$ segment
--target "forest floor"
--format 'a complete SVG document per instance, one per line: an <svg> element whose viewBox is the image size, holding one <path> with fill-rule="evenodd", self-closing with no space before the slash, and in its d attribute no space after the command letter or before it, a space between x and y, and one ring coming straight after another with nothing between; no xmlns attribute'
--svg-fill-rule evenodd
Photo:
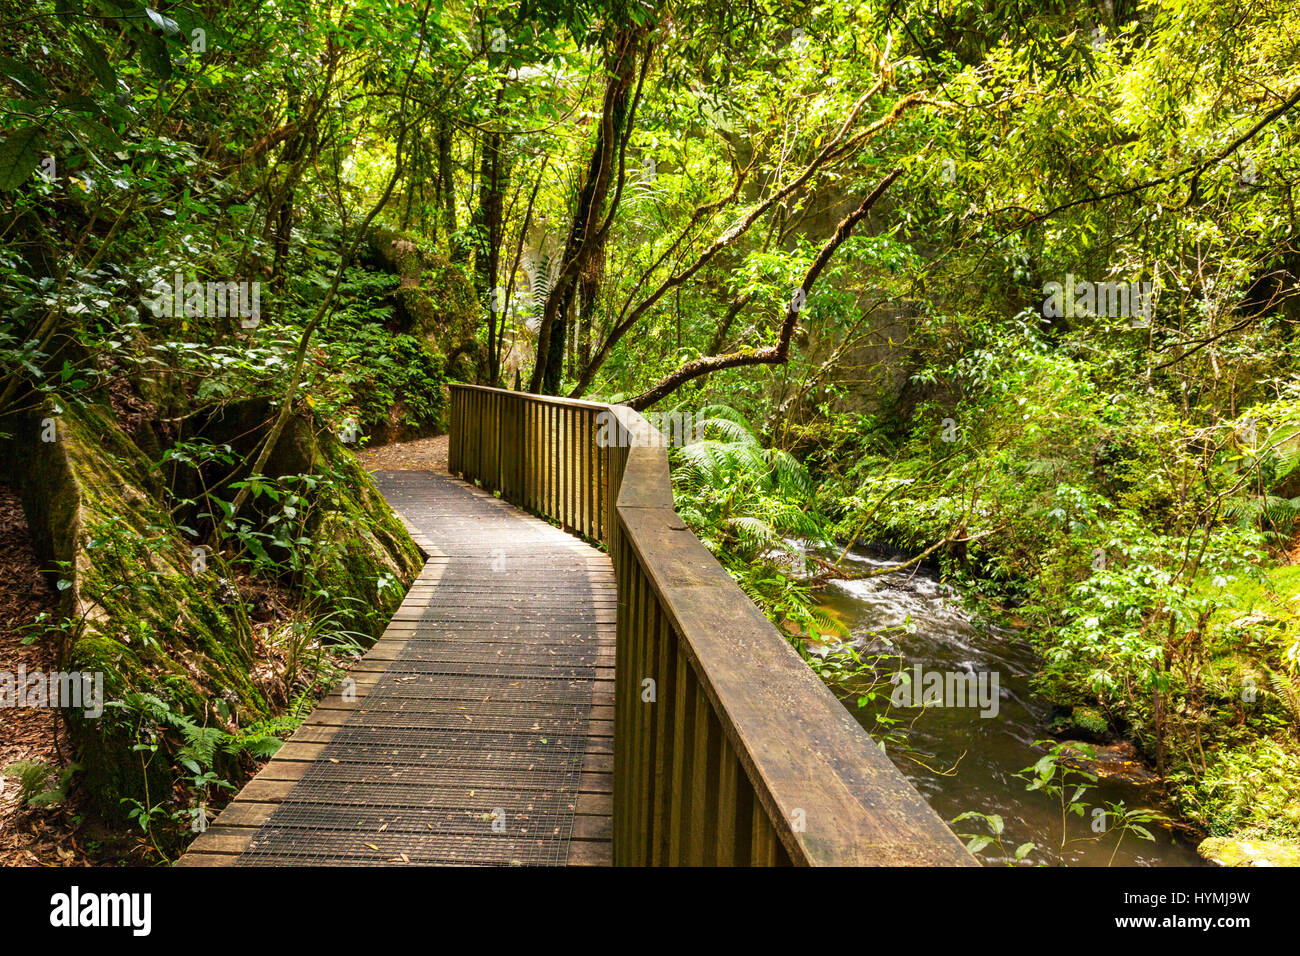
<svg viewBox="0 0 1300 956"><path fill-rule="evenodd" d="M5 774L5 768L19 761L39 762L56 768L64 765L63 755L71 752L66 729L60 722L56 728L56 710L48 707L0 707L0 866L25 865L66 866L85 864L85 849L78 845L71 806L48 810L27 810L20 805L21 789L12 774ZM9 486L0 484L0 565L7 573L0 578L0 672L16 676L21 666L26 673L55 671L55 648L47 641L23 642L40 613L56 611L57 598L40 572L40 563L34 550L19 498Z"/></svg>
<svg viewBox="0 0 1300 956"><path fill-rule="evenodd" d="M392 470L425 470L445 473L447 469L449 435L439 435L434 437L362 449L357 456L367 471Z"/></svg>

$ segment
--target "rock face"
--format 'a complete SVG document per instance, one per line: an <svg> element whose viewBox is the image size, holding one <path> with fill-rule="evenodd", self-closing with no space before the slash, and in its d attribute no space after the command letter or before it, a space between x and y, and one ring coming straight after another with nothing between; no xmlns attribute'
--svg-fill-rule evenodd
<svg viewBox="0 0 1300 956"><path fill-rule="evenodd" d="M400 280L395 295L395 314L397 330L421 337L436 351L446 357L448 369L457 373L455 377L466 378L464 364L476 360L478 348L475 338L478 322L478 310L473 285L460 268L439 255L422 248L412 239L392 230L376 229L370 235L370 265L396 274Z"/></svg>
<svg viewBox="0 0 1300 956"><path fill-rule="evenodd" d="M177 775L178 747L158 735L173 715L198 726L236 733L274 714L276 669L266 646L255 637L246 611L220 567L220 557L199 550L164 507L160 480L149 460L121 430L107 406L66 404L37 410L20 423L5 449L42 564L59 581L64 637L57 656L62 669L102 675L104 711L96 717L75 708L64 711L90 797L104 815L121 816L123 799L158 802L169 794ZM330 438L318 438L309 420L296 420L280 460L292 468L307 464L310 473L335 476L320 497L312 532L321 543L312 567L316 584L344 608L357 607L348 625L375 635L422 563L418 550L353 457Z"/></svg>
<svg viewBox="0 0 1300 956"><path fill-rule="evenodd" d="M1300 866L1300 846L1284 844L1276 842L1242 837L1208 837L1197 846L1198 855L1210 862L1222 866Z"/></svg>
<svg viewBox="0 0 1300 956"><path fill-rule="evenodd" d="M152 692L176 712L203 715L212 699L225 697L238 702L230 719L243 724L270 716L266 698L249 676L256 664L247 623L215 598L219 578L192 574L193 552L159 503L157 478L140 450L119 430L110 411L99 405L48 407L30 417L13 441L24 508L43 567L56 569L61 590L60 613L67 632L57 657L63 669L102 676L104 700L119 703L130 693ZM106 815L121 814L120 799L146 793L167 794L172 782L166 761L144 759L146 751L136 751L138 721L119 707L109 706L96 718L75 709L64 711L89 792Z"/></svg>

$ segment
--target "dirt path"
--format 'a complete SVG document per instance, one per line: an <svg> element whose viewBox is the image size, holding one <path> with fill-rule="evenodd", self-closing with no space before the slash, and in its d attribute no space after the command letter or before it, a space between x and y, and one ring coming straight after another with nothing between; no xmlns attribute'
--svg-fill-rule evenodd
<svg viewBox="0 0 1300 956"><path fill-rule="evenodd" d="M48 707L4 707L0 707L0 865L66 866L84 864L84 855L72 831L68 809L26 810L19 804L20 789L14 774L4 769L18 762L34 762L61 769L65 762L59 754L72 752L62 724L56 749L54 710ZM28 674L55 671L54 649L47 639L24 644L39 613L55 613L56 598L39 572L40 564L34 551L19 498L8 485L0 484L0 670L15 681L20 667Z"/></svg>
<svg viewBox="0 0 1300 956"><path fill-rule="evenodd" d="M358 457L368 471L392 470L422 470L447 473L448 435L434 437L405 442L367 448L359 452Z"/></svg>

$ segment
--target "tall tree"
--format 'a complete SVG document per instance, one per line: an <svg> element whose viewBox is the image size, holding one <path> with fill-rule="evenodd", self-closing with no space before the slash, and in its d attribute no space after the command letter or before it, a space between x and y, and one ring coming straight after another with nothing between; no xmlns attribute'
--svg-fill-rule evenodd
<svg viewBox="0 0 1300 956"><path fill-rule="evenodd" d="M570 312L583 275L596 253L617 212L625 177L625 157L628 139L635 119L636 104L652 55L651 29L638 26L616 28L606 56L607 72L600 123L572 216L558 275L549 292L538 329L537 358L528 390L556 395L560 388ZM609 195L612 184L615 188L613 197Z"/></svg>

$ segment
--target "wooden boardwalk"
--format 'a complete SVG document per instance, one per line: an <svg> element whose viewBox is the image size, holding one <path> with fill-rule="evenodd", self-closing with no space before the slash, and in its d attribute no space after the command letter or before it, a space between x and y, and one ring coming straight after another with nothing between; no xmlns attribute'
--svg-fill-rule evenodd
<svg viewBox="0 0 1300 956"><path fill-rule="evenodd" d="M325 698L297 732L193 844L177 865L396 865L473 864L610 865L616 591L610 559L580 540L464 482L437 473L377 472L375 480L429 559L382 638L354 668L340 690Z"/></svg>

